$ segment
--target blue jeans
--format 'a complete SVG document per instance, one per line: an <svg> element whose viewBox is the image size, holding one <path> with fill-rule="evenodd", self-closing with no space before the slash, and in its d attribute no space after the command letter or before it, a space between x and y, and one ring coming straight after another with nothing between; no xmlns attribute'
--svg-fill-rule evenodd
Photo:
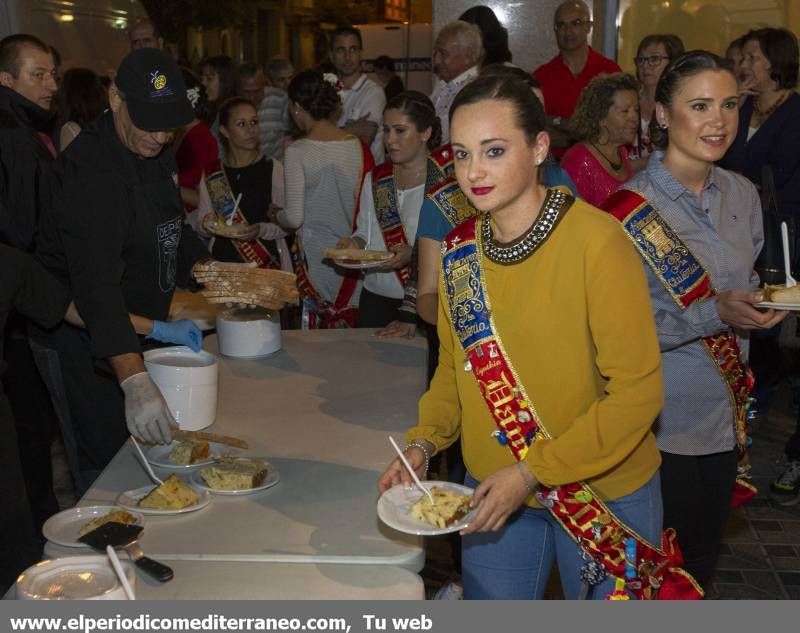
<svg viewBox="0 0 800 633"><path fill-rule="evenodd" d="M498 532L477 533L464 536L462 542L462 555L464 599L541 599L545 592L554 560L557 561L564 595L568 599L577 599L580 589L579 570L585 562L580 549L571 537L556 521L548 509L535 509L525 506L514 514ZM662 507L659 472L656 472L648 482L632 493L606 503L614 514L650 543L659 544L662 528ZM614 581L608 578L590 591L589 598L601 600L614 589ZM478 483L468 473L464 484L475 488Z"/></svg>

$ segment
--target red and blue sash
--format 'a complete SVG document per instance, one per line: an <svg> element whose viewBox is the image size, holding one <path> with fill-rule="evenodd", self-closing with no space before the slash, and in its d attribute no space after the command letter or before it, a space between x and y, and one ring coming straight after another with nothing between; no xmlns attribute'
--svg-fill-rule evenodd
<svg viewBox="0 0 800 633"><path fill-rule="evenodd" d="M231 219L231 224L248 224L247 220L239 207L235 205L236 199L221 163L218 159L211 168L211 173L205 174L205 180L211 203L215 213L219 219L225 222ZM243 262L254 262L261 268L281 269L280 262L274 259L265 245L260 239L256 238L248 241L234 239L230 240Z"/></svg>
<svg viewBox="0 0 800 633"><path fill-rule="evenodd" d="M651 204L636 192L621 188L603 203L602 208L619 220L642 258L665 287L675 302L684 309L697 301L708 299L716 295L710 276L701 263ZM747 400L753 384L752 374L742 364L736 334L729 329L715 335L702 338L701 342L727 388L733 413L733 423L740 452L744 453L747 445ZM756 494L756 489L748 482L738 479L734 502L736 507Z"/></svg>
<svg viewBox="0 0 800 633"><path fill-rule="evenodd" d="M465 370L472 372L498 431L508 439L508 447L517 461L523 460L532 442L552 437L544 426L500 339L493 316L483 268L483 251L478 223L489 221L486 216L470 218L449 233L443 244L443 285L448 302L451 324L466 356ZM552 514L588 557L601 564L607 573L624 584L626 590L639 599L699 599L703 594L693 578L682 569L682 558L672 530L665 531L662 537L662 549L654 547L618 518L585 482L576 482L556 487L539 486L536 497ZM559 212L564 213L572 201L571 196ZM636 553L629 551L633 544Z"/></svg>
<svg viewBox="0 0 800 633"><path fill-rule="evenodd" d="M374 169L372 173L373 200L378 223L387 249L391 251L398 246L408 246L409 242L407 238L399 211L399 206L394 177L394 167L392 161L387 161ZM406 266L395 271L400 284L404 287L408 280L410 265Z"/></svg>
<svg viewBox="0 0 800 633"><path fill-rule="evenodd" d="M393 164L390 160L373 169L372 173L373 189L373 198L376 215L384 241L388 250L395 246L408 246L409 242L404 229L400 215ZM452 174L452 151L448 145L434 151L427 160L425 189L426 193L436 187L443 179L447 178L448 171ZM410 270L410 264L395 271L399 281L405 287L408 281Z"/></svg>

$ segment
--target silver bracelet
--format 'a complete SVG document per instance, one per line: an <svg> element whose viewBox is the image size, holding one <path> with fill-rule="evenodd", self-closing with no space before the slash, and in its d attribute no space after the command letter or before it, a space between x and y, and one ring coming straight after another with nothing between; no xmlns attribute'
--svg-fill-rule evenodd
<svg viewBox="0 0 800 633"><path fill-rule="evenodd" d="M422 451L425 458L425 469L423 475L427 473L429 469L430 460L432 456L429 450L424 443L419 440L414 440L409 443L405 446L404 452L410 448L413 447L419 448Z"/></svg>

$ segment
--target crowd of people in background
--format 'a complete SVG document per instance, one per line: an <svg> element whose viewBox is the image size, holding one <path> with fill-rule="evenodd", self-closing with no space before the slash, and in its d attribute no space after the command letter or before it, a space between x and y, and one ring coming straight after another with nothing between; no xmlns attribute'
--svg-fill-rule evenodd
<svg viewBox="0 0 800 633"><path fill-rule="evenodd" d="M11 35L0 42L0 254L21 273L2 283L3 366L0 415L9 468L1 496L18 520L2 522L2 588L41 553L40 525L57 510L48 447L60 428L77 491L85 490L136 426L130 408L154 396L134 370L97 370L95 360L135 353L139 344L106 327L91 306L108 303L144 337L199 346L199 332L152 317L135 321L168 301L175 284L191 288L191 265L206 258L296 273L301 299L280 314L283 328L370 327L383 337L413 336L419 327L429 339L429 387L404 453L421 477L444 452L450 478L476 489L477 517L454 548L463 582L445 589L468 598L540 598L556 561L566 597L654 596L659 590L688 598L708 589L729 509L748 495L746 451L752 368L763 413L780 377L790 375L799 402L797 366L785 352L786 312L757 309L781 219L790 220L793 251L800 247L800 109L797 36L784 28L755 28L731 43L723 58L706 51L685 51L679 34L650 33L638 44L632 76L588 45L593 19L583 0L560 4L552 21L558 55L534 70L514 66L506 30L489 7L475 6L437 30L432 53L434 84L430 95L406 89L391 57L376 57L373 80L363 69L363 39L357 27L342 26L329 33L329 59L323 67L299 70L285 57L240 63L218 54L163 78L182 88L172 125L156 120L133 78L162 63L163 40L155 24L143 19L129 30L131 53L111 80L85 68L68 68L57 83L55 52L33 35ZM800 418L786 447L787 464L770 488L776 503L800 502ZM331 247L389 251L391 259L363 271L339 266L324 255ZM101 271L102 286L88 284L93 258L107 248L142 252L121 268ZM159 244L145 247L144 219L123 217L125 206L158 208ZM379 480L381 491L409 478L396 460ZM170 225L168 204L175 186L184 212L178 227ZM60 324L71 298L90 313ZM506 414L489 402L489 392L506 388ZM629 571L610 562L634 542ZM583 529L565 527L578 510L592 518ZM121 423L97 428L98 406ZM159 293L130 278L134 274L158 279ZM168 272L158 268L166 251L179 254ZM672 573L679 546L687 573ZM37 292L51 297L46 310L34 299ZM490 382L494 366L505 363L507 371ZM158 423L141 434L160 440ZM133 288L124 299L114 285ZM99 185L94 172L112 174Z"/></svg>

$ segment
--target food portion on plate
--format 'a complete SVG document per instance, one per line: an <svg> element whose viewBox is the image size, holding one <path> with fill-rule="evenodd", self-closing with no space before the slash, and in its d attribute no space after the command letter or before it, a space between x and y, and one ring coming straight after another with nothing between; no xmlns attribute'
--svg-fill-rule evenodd
<svg viewBox="0 0 800 633"><path fill-rule="evenodd" d="M391 259L394 255L392 252L351 248L343 249L325 249L324 256L333 260L338 263L349 264L378 263Z"/></svg>
<svg viewBox="0 0 800 633"><path fill-rule="evenodd" d="M194 464L208 460L211 455L210 446L207 441L183 440L177 443L171 450L168 457L169 461L175 464L182 465Z"/></svg>
<svg viewBox="0 0 800 633"><path fill-rule="evenodd" d="M200 470L200 475L209 488L220 490L242 490L256 488L262 485L269 475L271 468L270 464L262 460L253 458L239 458L235 459L221 460Z"/></svg>
<svg viewBox="0 0 800 633"><path fill-rule="evenodd" d="M771 285L767 284L762 289L763 296L765 302L780 304L796 304L800 305L800 285L791 287L787 287L784 285Z"/></svg>
<svg viewBox="0 0 800 633"><path fill-rule="evenodd" d="M130 525L135 525L139 523L139 518L124 510L115 508L106 514L95 517L81 527L78 532L79 536L83 536L103 525L109 522L115 522Z"/></svg>
<svg viewBox="0 0 800 633"><path fill-rule="evenodd" d="M428 496L424 495L410 507L409 513L411 517L439 528L445 528L452 525L468 514L470 510L469 506L471 497L450 490L446 490L437 486L432 486L430 490L434 503L432 504Z"/></svg>
<svg viewBox="0 0 800 633"><path fill-rule="evenodd" d="M158 510L179 510L198 503L199 498L196 492L179 477L173 473L161 484L152 489L150 492L138 501L137 505L142 508Z"/></svg>

